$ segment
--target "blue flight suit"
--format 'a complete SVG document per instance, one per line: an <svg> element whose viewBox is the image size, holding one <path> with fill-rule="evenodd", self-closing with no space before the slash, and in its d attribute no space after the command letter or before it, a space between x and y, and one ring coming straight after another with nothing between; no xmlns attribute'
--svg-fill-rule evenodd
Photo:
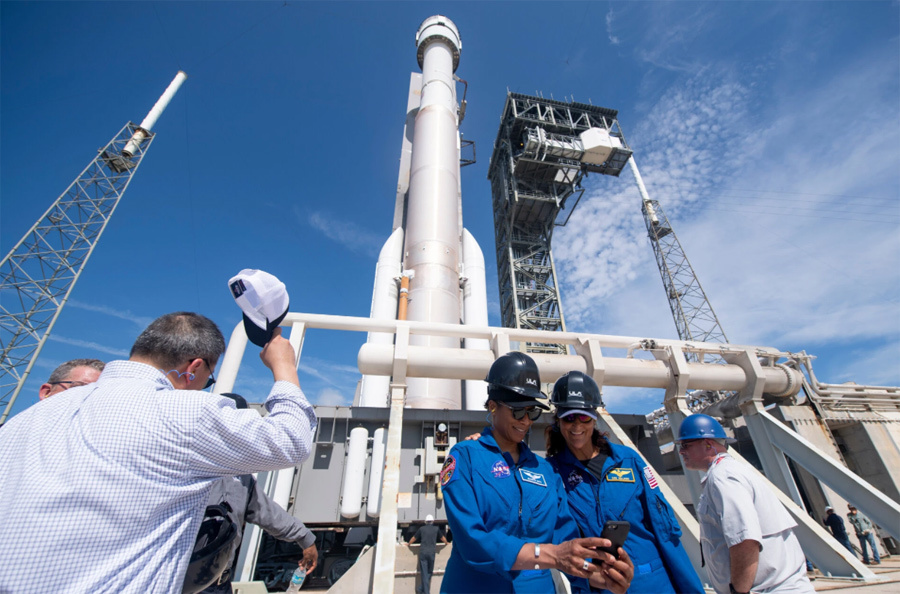
<svg viewBox="0 0 900 594"><path fill-rule="evenodd" d="M605 522L610 520L627 521L632 525L624 546L634 565L634 577L628 592L653 594L672 593L704 593L703 586L680 542L681 530L668 503L657 486L651 486L658 480L646 466L640 456L632 448L610 443L612 453L603 463L601 482L566 448L559 454L548 459L564 483L571 511L584 537L600 536ZM588 592L586 580L572 580L572 592Z"/></svg>
<svg viewBox="0 0 900 594"><path fill-rule="evenodd" d="M546 593L555 591L549 570L511 570L521 548L527 543L560 543L578 537L578 528L570 512L563 484L546 460L535 455L524 443L520 444L518 464L514 464L510 455L500 450L490 428L486 428L478 441L464 441L452 447L441 472L441 481L448 520L453 537L453 549L442 581L441 592L488 592L492 593L537 592Z"/></svg>

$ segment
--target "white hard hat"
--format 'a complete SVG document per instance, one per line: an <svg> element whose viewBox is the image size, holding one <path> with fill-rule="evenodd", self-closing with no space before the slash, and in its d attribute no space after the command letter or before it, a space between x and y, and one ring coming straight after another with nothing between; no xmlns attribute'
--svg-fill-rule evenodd
<svg viewBox="0 0 900 594"><path fill-rule="evenodd" d="M433 515L432 514L428 514L427 516L426 514L425 522L428 523L433 523L434 519Z"/></svg>

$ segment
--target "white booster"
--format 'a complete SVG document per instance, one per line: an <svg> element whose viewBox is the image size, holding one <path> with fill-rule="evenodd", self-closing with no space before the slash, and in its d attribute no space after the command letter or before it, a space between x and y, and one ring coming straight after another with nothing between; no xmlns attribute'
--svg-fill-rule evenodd
<svg viewBox="0 0 900 594"><path fill-rule="evenodd" d="M401 263L403 244L403 229L398 227L391 235L382 248L377 262L370 315L373 319L396 320L399 294L398 279L401 273ZM388 405L390 376L363 376L360 390L359 407L384 407ZM367 343L393 344L393 334L370 332L367 339Z"/></svg>

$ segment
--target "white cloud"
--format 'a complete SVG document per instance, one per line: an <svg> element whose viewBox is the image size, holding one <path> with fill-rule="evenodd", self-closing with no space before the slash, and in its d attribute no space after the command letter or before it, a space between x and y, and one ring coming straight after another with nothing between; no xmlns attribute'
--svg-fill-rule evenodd
<svg viewBox="0 0 900 594"><path fill-rule="evenodd" d="M75 346L108 354L125 359L129 356L129 350L110 347L94 342L69 338L62 336L50 334L47 338L52 341Z"/></svg>
<svg viewBox="0 0 900 594"><path fill-rule="evenodd" d="M707 67L699 74L685 75L663 90L628 139L651 197L660 201L731 342L808 350L846 348L859 341L869 341L872 348L854 351L822 381L845 381L869 373L879 381L898 384L897 352L900 334L900 238L895 230L900 220L900 123L896 56L863 56L856 62L832 73L817 87L789 87L739 74L737 68ZM554 250L569 330L673 338L675 331L640 211L640 199L629 171L618 178L589 179L587 193L567 227L555 231ZM627 396L615 394L613 402L623 402Z"/></svg>
<svg viewBox="0 0 900 594"><path fill-rule="evenodd" d="M329 213L318 211L308 213L298 206L294 206L294 213L301 221L305 221L330 239L340 244L350 251L373 257L377 257L382 245L388 236L373 233L364 229L345 218L339 218Z"/></svg>
<svg viewBox="0 0 900 594"><path fill-rule="evenodd" d="M70 307L99 313L116 318L126 320L132 322L142 329L149 325L154 319L150 317L137 315L129 310L118 310L105 306L100 306L86 303L75 300L69 300L66 304Z"/></svg>
<svg viewBox="0 0 900 594"><path fill-rule="evenodd" d="M613 31L613 27L615 18L613 11L612 6L610 6L605 18L606 22L606 26L607 34L609 40L612 45L619 45L620 41Z"/></svg>
<svg viewBox="0 0 900 594"><path fill-rule="evenodd" d="M349 406L352 404L353 394L347 395L342 394L340 391L330 388L325 388L318 392L318 394L311 400L313 404L321 406Z"/></svg>

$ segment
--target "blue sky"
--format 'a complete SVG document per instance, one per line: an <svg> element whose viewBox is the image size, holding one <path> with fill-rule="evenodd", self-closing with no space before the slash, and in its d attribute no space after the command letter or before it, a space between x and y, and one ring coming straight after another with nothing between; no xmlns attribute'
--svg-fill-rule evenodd
<svg viewBox="0 0 900 594"><path fill-rule="evenodd" d="M662 203L731 342L813 353L819 380L900 386L900 10L897 2L52 2L0 2L0 10L0 247L4 255L128 120L140 122L179 69L189 77L154 129L158 135L81 277L13 412L35 403L38 386L56 365L72 357L125 358L137 333L157 315L181 309L204 312L228 335L240 318L225 282L242 267L263 268L287 283L294 311L368 316L376 255L390 232L409 73L417 69L413 37L422 19L442 13L458 24L463 43L458 75L469 82L463 137L476 142L477 163L462 170L464 222L486 253L491 324L500 325L487 168L507 90L587 102L619 110L619 120L652 197ZM678 338L640 215L640 200L629 171L616 178L593 176L571 222L553 236L567 325L572 331ZM315 404L350 404L359 375L354 362L363 334L312 332L301 363L301 384ZM660 405L661 392L609 388L605 397L612 412L646 413ZM248 352L236 390L257 401L265 398L269 376Z"/></svg>

